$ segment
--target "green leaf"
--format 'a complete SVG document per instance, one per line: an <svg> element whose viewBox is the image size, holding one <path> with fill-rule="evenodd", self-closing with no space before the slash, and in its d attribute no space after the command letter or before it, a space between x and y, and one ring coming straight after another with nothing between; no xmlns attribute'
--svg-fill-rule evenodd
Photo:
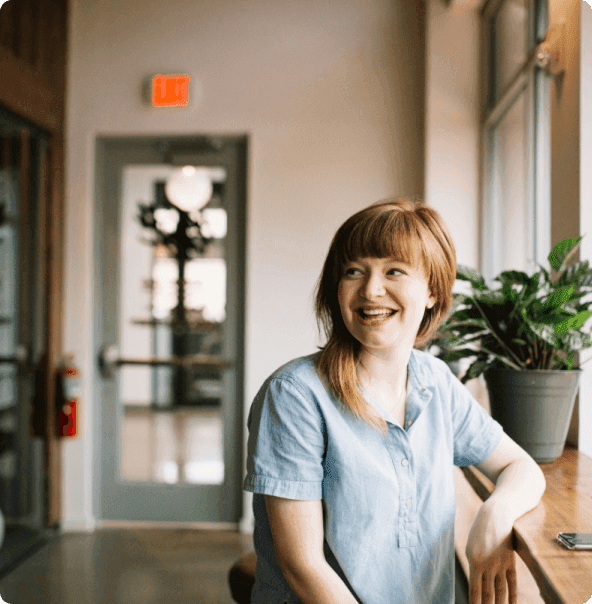
<svg viewBox="0 0 592 604"><path fill-rule="evenodd" d="M542 309L546 310L551 308L554 309L569 301L573 292L574 288L572 285L565 287L560 289L553 292L550 296L543 304Z"/></svg>
<svg viewBox="0 0 592 604"><path fill-rule="evenodd" d="M482 374L490 363L489 359L486 357L479 357L470 365L465 374L461 377L461 381L464 385L471 379L478 377Z"/></svg>
<svg viewBox="0 0 592 604"><path fill-rule="evenodd" d="M549 262L551 266L556 272L560 272L564 269L565 265L576 252L580 242L582 240L582 236L574 238L566 238L555 245L548 257Z"/></svg>
<svg viewBox="0 0 592 604"><path fill-rule="evenodd" d="M513 288L511 283L505 282L502 287L502 291L505 298L515 303L518 300L519 296L518 292Z"/></svg>
<svg viewBox="0 0 592 604"><path fill-rule="evenodd" d="M528 327L533 333L536 337L545 342L553 347L555 347L557 343L557 339L555 330L550 325L536 324L528 321Z"/></svg>
<svg viewBox="0 0 592 604"><path fill-rule="evenodd" d="M478 356L479 351L467 348L452 350L446 351L442 354L441 358L448 362L455 361L464 358L468 358Z"/></svg>
<svg viewBox="0 0 592 604"><path fill-rule="evenodd" d="M577 312L569 307L565 307L563 308L558 308L552 309L548 312L544 313L537 313L535 317L533 313L533 315L537 323L548 325L554 325L563 321L577 314Z"/></svg>
<svg viewBox="0 0 592 604"><path fill-rule="evenodd" d="M501 283L527 285L531 279L524 271L511 270L509 271L504 271L494 278L495 281L499 281Z"/></svg>
<svg viewBox="0 0 592 604"><path fill-rule="evenodd" d="M572 329L576 329L583 325L588 318L592 315L592 311L585 311L555 324L555 332L559 334L563 334Z"/></svg>
<svg viewBox="0 0 592 604"><path fill-rule="evenodd" d="M530 281L536 276L538 279L540 284L539 287L543 287L543 283L552 284L551 280L550 275L546 268L542 265L537 262L537 266L539 267L540 271L533 276Z"/></svg>
<svg viewBox="0 0 592 604"><path fill-rule="evenodd" d="M573 264L566 268L565 270L556 281L557 285L562 286L569 285L573 285L578 288L583 287L592 287L592 271L587 260L584 260Z"/></svg>
<svg viewBox="0 0 592 604"><path fill-rule="evenodd" d="M476 289L482 290L487 288L485 281L482 275L477 271L463 265L457 265L457 274L456 278L462 281L466 281L470 282L472 286Z"/></svg>
<svg viewBox="0 0 592 604"><path fill-rule="evenodd" d="M510 301L502 290L487 290L485 291L479 291L474 293L474 299L482 305L501 305L506 303Z"/></svg>

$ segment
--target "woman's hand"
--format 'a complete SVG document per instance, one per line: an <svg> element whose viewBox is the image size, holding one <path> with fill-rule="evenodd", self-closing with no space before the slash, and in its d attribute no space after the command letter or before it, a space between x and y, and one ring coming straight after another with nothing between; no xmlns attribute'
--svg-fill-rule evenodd
<svg viewBox="0 0 592 604"><path fill-rule="evenodd" d="M512 546L512 525L505 521L503 512L499 507L495 509L485 503L481 507L476 517L468 537L466 552L470 567L469 590L470 604L517 604L517 590L515 553Z"/></svg>

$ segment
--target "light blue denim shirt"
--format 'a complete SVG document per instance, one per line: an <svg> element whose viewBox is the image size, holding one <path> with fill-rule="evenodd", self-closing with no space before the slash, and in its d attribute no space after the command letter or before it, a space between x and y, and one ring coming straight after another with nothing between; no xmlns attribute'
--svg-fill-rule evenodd
<svg viewBox="0 0 592 604"><path fill-rule="evenodd" d="M255 604L300 603L281 572L274 549L263 494L302 500L322 500L324 524L324 553L328 562L362 604L454 604L454 530L455 496L453 466L473 465L487 458L501 440L503 428L488 415L443 362L429 354L413 349L409 360L405 429L372 397L364 395L381 413L389 425L387 439L355 416L330 391L315 369L319 353L293 360L273 373L264 383L250 408L247 468L243 489L253 492L254 542L257 555L256 577L251 602Z"/></svg>

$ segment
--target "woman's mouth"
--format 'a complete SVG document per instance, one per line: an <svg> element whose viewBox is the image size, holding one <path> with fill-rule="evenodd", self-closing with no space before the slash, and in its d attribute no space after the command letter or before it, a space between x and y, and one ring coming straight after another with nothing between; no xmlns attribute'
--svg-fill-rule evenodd
<svg viewBox="0 0 592 604"><path fill-rule="evenodd" d="M356 312L359 318L365 322L369 322L376 323L384 321L392 317L397 311L395 310L386 308L382 309L367 309L359 308Z"/></svg>

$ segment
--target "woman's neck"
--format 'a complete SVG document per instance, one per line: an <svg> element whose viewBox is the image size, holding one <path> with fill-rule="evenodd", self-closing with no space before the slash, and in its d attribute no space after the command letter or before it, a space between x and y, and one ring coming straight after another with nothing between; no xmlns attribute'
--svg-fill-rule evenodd
<svg viewBox="0 0 592 604"><path fill-rule="evenodd" d="M405 349L375 350L362 348L358 354L358 376L364 387L370 390L379 391L388 391L398 395L406 392L407 376L407 369L411 352L411 349Z"/></svg>

